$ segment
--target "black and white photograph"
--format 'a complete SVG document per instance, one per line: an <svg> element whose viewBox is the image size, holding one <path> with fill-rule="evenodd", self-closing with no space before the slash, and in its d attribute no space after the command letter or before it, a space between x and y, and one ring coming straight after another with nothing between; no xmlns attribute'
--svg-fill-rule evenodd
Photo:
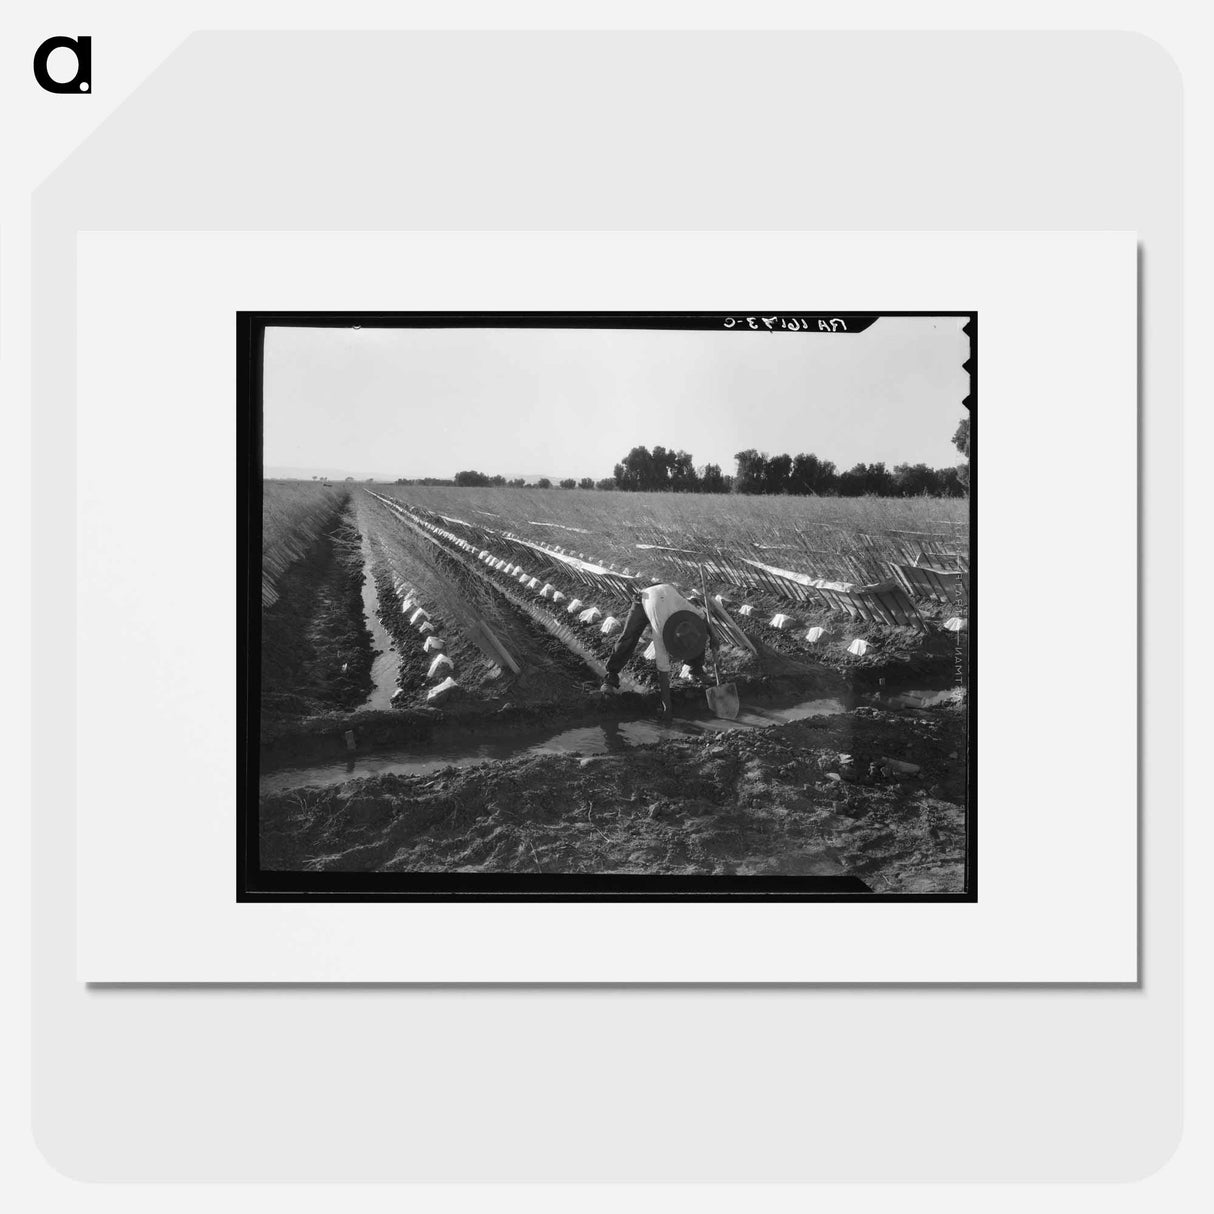
<svg viewBox="0 0 1214 1214"><path fill-rule="evenodd" d="M974 635L977 313L240 313L237 319L240 544L238 897L242 899L789 899L973 901L977 898Z"/></svg>

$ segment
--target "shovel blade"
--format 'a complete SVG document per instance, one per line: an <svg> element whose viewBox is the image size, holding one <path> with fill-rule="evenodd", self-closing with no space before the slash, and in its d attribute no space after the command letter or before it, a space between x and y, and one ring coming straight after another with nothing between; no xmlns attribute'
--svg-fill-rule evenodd
<svg viewBox="0 0 1214 1214"><path fill-rule="evenodd" d="M716 716L732 720L737 718L740 710L740 703L736 685L732 682L707 689L706 696L709 707Z"/></svg>

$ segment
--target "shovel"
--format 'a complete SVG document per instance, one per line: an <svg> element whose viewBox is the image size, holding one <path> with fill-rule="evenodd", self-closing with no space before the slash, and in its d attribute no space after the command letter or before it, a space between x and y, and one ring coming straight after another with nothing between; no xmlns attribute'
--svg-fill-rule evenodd
<svg viewBox="0 0 1214 1214"><path fill-rule="evenodd" d="M724 684L721 683L715 650L710 642L709 646L716 686L706 690L707 702L711 710L716 716L735 721L740 712L740 702L736 684L732 682ZM700 569L705 608L707 614L709 600L703 566Z"/></svg>

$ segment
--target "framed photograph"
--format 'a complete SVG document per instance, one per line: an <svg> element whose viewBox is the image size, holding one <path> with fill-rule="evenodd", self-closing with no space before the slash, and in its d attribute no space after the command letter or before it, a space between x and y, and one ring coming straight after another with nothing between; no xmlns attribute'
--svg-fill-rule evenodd
<svg viewBox="0 0 1214 1214"><path fill-rule="evenodd" d="M243 899L976 899L975 694L977 316L974 312L737 312L722 313L242 313L238 319L240 569L238 894Z"/></svg>
<svg viewBox="0 0 1214 1214"><path fill-rule="evenodd" d="M1073 533L1092 569L1133 561L1135 461L1135 247L1133 233L88 233L79 238L79 969L90 980L694 982L1124 980L1136 973L1136 723L1125 690L1135 666L1136 599L1093 589L1101 610L1033 612L1075 581ZM1061 662L1086 708L1065 714L1065 744L1034 731L1033 654ZM1084 496L1059 496L1092 432L1074 401L1101 400L1100 463L1084 467ZM171 607L117 570L154 570Z"/></svg>

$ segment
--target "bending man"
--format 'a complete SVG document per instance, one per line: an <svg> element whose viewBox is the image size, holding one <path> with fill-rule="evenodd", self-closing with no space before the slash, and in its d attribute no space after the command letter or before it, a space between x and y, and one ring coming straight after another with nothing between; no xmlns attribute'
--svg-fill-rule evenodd
<svg viewBox="0 0 1214 1214"><path fill-rule="evenodd" d="M619 638L608 661L603 688L619 689L619 672L627 662L646 628L651 629L659 680L663 720L668 723L672 717L670 674L672 661L688 664L697 679L704 679L703 666L707 644L715 642L703 613L681 595L672 584L658 583L639 592L635 597Z"/></svg>

